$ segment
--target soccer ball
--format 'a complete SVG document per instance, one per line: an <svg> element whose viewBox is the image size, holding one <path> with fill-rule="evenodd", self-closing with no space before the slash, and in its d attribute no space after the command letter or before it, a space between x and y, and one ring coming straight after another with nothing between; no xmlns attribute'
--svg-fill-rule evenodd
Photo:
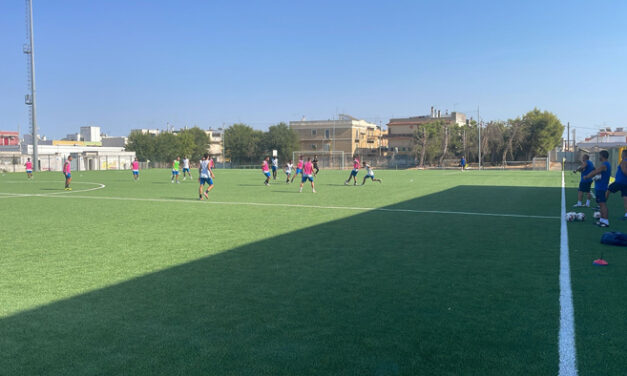
<svg viewBox="0 0 627 376"><path fill-rule="evenodd" d="M568 212L567 214L566 212L565 219L569 222L570 222L574 221L576 217L576 213L572 212Z"/></svg>
<svg viewBox="0 0 627 376"><path fill-rule="evenodd" d="M601 214L600 211L595 211L593 215L593 216L595 219L599 219L601 218Z"/></svg>
<svg viewBox="0 0 627 376"><path fill-rule="evenodd" d="M585 219L585 214L583 213L577 213L576 215L576 219L579 221L584 221Z"/></svg>

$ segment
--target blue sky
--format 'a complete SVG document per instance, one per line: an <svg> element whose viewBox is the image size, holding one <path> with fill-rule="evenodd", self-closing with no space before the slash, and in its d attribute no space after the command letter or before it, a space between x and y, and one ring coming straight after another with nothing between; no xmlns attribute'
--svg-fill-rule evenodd
<svg viewBox="0 0 627 376"><path fill-rule="evenodd" d="M619 1L337 1L122 1L34 0L36 75L40 134L60 138L84 125L98 125L110 135L127 135L130 128L165 128L167 122L178 126L197 125L208 129L241 121L261 130L280 121L333 118L339 112L384 124L392 117L428 114L430 106L474 114L478 105L485 120L514 118L535 107L555 112L562 121L578 129L578 138L591 133L600 126L626 126L627 52L627 2ZM25 41L25 8L22 0L0 1L0 130L26 129L29 123L25 103L26 69L22 46Z"/></svg>

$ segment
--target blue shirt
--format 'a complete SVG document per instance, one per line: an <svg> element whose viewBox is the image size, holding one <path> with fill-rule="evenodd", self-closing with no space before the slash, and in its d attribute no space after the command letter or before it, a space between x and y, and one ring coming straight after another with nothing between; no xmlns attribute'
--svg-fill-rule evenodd
<svg viewBox="0 0 627 376"><path fill-rule="evenodd" d="M601 173L601 179L595 181L595 190L600 191L604 191L608 189L609 181L609 179L611 175L611 167L610 162L606 161L602 163L606 168L606 170Z"/></svg>
<svg viewBox="0 0 627 376"><path fill-rule="evenodd" d="M466 161L465 158L462 158L461 161L461 165L464 166L466 165Z"/></svg>
<svg viewBox="0 0 627 376"><path fill-rule="evenodd" d="M620 183L621 184L627 184L627 176L624 175L621 169L620 162L619 164L616 173L615 178L616 182Z"/></svg>
<svg viewBox="0 0 627 376"><path fill-rule="evenodd" d="M584 179L584 175L585 176L592 172L595 168L593 163L589 160L587 160L586 163L586 167L581 173L581 182L586 182L584 183L592 182L592 179Z"/></svg>

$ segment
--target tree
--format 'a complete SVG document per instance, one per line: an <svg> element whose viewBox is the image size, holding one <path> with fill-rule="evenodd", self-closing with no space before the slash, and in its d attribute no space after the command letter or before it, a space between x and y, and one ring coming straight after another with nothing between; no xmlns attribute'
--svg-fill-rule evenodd
<svg viewBox="0 0 627 376"><path fill-rule="evenodd" d="M286 161L291 159L293 151L298 150L299 146L299 142L297 133L283 122L269 127L268 132L264 133L263 138L263 151L269 153L273 150L277 150L278 154L279 160Z"/></svg>
<svg viewBox="0 0 627 376"><path fill-rule="evenodd" d="M126 150L131 151L135 151L137 158L141 161L145 161L155 159L156 145L156 140L154 135L148 134L144 134L140 131L135 131L130 134L128 138L128 142L126 146Z"/></svg>
<svg viewBox="0 0 627 376"><path fill-rule="evenodd" d="M224 141L225 152L233 164L242 164L243 162L254 163L259 159L262 153L260 143L263 133L263 132L255 130L249 126L244 124L234 124L225 130Z"/></svg>
<svg viewBox="0 0 627 376"><path fill-rule="evenodd" d="M207 151L209 141L206 132L198 127L192 127L194 128L182 130L178 135L179 145L179 153L183 156L188 156L191 160L196 161L200 160Z"/></svg>
<svg viewBox="0 0 627 376"><path fill-rule="evenodd" d="M527 129L527 137L523 147L527 152L527 161L536 156L547 156L550 150L559 145L565 128L555 114L547 111L541 112L539 109L535 108L524 115L522 119Z"/></svg>

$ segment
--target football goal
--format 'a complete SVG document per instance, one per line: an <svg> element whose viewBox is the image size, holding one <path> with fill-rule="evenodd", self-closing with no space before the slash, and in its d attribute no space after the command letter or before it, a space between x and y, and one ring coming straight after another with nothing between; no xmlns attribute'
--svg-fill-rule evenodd
<svg viewBox="0 0 627 376"><path fill-rule="evenodd" d="M534 157L532 161L532 169L535 170L549 170L549 159L546 157Z"/></svg>
<svg viewBox="0 0 627 376"><path fill-rule="evenodd" d="M295 167L298 161L300 155L305 161L309 158L311 158L313 162L314 157L317 157L318 163L318 167L321 169L344 169L345 162L344 157L344 151L294 151L293 153L292 160Z"/></svg>

